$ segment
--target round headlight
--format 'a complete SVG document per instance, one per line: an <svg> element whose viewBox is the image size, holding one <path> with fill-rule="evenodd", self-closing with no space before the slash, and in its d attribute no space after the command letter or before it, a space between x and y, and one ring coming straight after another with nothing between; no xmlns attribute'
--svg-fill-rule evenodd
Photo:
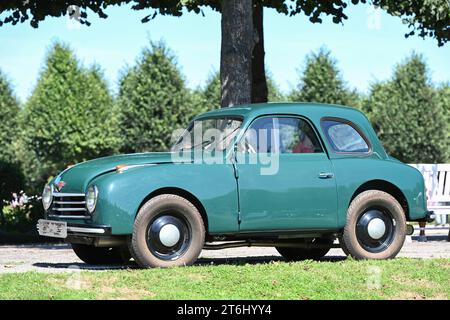
<svg viewBox="0 0 450 320"><path fill-rule="evenodd" d="M47 184L44 188L42 195L42 201L44 209L47 210L50 208L52 202L53 196L53 191L51 185Z"/></svg>
<svg viewBox="0 0 450 320"><path fill-rule="evenodd" d="M98 191L97 187L95 185L89 187L86 193L86 207L88 211L88 212L92 214L94 211L97 203Z"/></svg>

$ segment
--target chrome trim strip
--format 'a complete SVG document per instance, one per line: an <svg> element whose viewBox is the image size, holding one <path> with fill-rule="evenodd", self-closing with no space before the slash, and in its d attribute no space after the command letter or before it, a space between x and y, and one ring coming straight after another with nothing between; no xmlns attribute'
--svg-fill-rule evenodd
<svg viewBox="0 0 450 320"><path fill-rule="evenodd" d="M104 234L105 232L105 230L100 228L93 228L75 227L69 227L68 225L67 230L67 231L74 232L85 233L100 234Z"/></svg>
<svg viewBox="0 0 450 320"><path fill-rule="evenodd" d="M57 211L67 211L65 212L70 211L86 211L86 208L52 208L52 210Z"/></svg>
<svg viewBox="0 0 450 320"><path fill-rule="evenodd" d="M116 170L119 172L120 173L130 169L135 168L149 166L154 166L158 164L152 163L148 164L140 164L130 165L126 165L126 166Z"/></svg>
<svg viewBox="0 0 450 320"><path fill-rule="evenodd" d="M71 219L90 219L91 217L92 216L84 215L53 215L49 214L48 217L51 218Z"/></svg>
<svg viewBox="0 0 450 320"><path fill-rule="evenodd" d="M80 204L84 205L85 203L85 201L54 201L55 204L66 204L71 205L76 204Z"/></svg>
<svg viewBox="0 0 450 320"><path fill-rule="evenodd" d="M57 192L53 193L53 196L56 197L85 197L85 194L83 193L58 193Z"/></svg>

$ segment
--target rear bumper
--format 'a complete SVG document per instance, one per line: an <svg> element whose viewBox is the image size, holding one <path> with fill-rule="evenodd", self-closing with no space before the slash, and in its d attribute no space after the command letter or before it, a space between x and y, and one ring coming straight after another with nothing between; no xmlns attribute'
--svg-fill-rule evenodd
<svg viewBox="0 0 450 320"><path fill-rule="evenodd" d="M415 221L421 222L425 222L430 223L434 221L435 221L436 216L434 212L435 211L427 211L425 217L417 220Z"/></svg>

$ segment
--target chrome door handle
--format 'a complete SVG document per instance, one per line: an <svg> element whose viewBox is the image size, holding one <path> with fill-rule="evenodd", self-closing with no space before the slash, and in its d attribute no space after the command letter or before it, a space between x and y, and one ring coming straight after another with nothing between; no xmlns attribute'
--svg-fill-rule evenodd
<svg viewBox="0 0 450 320"><path fill-rule="evenodd" d="M329 179L334 177L334 174L329 172L321 172L318 177L321 179Z"/></svg>

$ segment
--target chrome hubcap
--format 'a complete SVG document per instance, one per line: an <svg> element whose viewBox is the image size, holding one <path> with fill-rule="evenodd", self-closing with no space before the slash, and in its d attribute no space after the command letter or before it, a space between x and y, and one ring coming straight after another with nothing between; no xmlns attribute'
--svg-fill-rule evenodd
<svg viewBox="0 0 450 320"><path fill-rule="evenodd" d="M362 213L358 219L356 226L356 234L359 244L367 251L373 253L381 252L387 249L394 239L395 234L396 224L390 213L385 208L377 207L372 207Z"/></svg>
<svg viewBox="0 0 450 320"><path fill-rule="evenodd" d="M378 218L374 218L369 222L367 227L369 236L373 239L379 239L384 235L386 230L386 226L382 219Z"/></svg>
<svg viewBox="0 0 450 320"><path fill-rule="evenodd" d="M178 242L180 238L180 232L178 228L175 225L171 224L165 224L160 230L159 234L159 238L162 244L167 247L171 247L178 243Z"/></svg>
<svg viewBox="0 0 450 320"><path fill-rule="evenodd" d="M191 231L189 225L183 217L175 212L174 213L162 214L156 217L149 225L147 231L147 245L150 251L157 257L162 260L175 260L184 254L189 247L191 239Z"/></svg>

